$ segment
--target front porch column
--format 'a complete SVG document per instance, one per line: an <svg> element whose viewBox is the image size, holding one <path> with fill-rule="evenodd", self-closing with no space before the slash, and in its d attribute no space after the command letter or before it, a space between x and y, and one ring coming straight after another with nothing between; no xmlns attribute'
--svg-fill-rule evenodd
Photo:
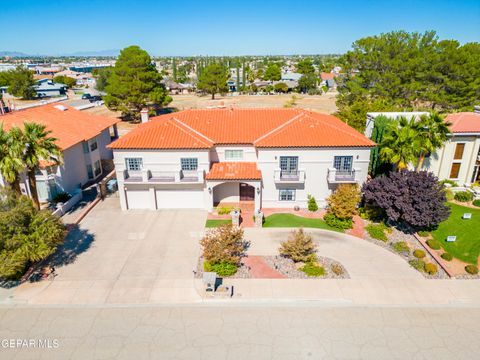
<svg viewBox="0 0 480 360"><path fill-rule="evenodd" d="M206 205L207 209L209 212L213 211L214 207L213 198L213 189L214 185L210 183L207 182L206 189Z"/></svg>

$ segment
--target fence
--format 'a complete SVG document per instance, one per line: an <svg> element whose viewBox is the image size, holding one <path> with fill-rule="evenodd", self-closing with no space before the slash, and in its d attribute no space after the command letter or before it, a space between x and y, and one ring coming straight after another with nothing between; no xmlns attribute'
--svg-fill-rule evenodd
<svg viewBox="0 0 480 360"><path fill-rule="evenodd" d="M53 215L60 217L70 210L75 205L80 201L81 201L83 197L81 188L80 190L79 188L68 201L64 203L59 203L57 204L57 208L53 213Z"/></svg>

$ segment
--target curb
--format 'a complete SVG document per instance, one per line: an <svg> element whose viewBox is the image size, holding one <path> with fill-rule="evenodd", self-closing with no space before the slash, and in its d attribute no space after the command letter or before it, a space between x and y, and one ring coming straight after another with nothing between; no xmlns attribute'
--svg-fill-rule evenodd
<svg viewBox="0 0 480 360"><path fill-rule="evenodd" d="M413 233L414 236L428 253L432 256L439 265L445 272L450 278L454 278L455 276L443 263L441 257L426 244L425 240L416 233Z"/></svg>

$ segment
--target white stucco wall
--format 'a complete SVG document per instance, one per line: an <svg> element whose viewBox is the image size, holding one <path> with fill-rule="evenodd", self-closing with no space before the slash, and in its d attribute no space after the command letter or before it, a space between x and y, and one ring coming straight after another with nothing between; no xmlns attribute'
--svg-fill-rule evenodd
<svg viewBox="0 0 480 360"><path fill-rule="evenodd" d="M234 202L240 202L239 193L239 182L232 182L230 183L225 183L217 185L213 189L213 200L215 204L221 201L225 203Z"/></svg>
<svg viewBox="0 0 480 360"><path fill-rule="evenodd" d="M112 150L107 148L107 145L109 145L111 141L110 131L109 128L103 130L97 138L99 153L101 159L109 160L113 159L113 152Z"/></svg>

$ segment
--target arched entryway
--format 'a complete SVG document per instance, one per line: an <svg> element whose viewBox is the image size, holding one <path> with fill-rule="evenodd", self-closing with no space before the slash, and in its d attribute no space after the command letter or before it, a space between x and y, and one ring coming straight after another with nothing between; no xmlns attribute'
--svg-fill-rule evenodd
<svg viewBox="0 0 480 360"><path fill-rule="evenodd" d="M250 211L256 210L260 208L261 183L252 181L244 182L237 181L215 182L207 182L207 188L211 198L213 207L224 206L229 206L238 207Z"/></svg>

